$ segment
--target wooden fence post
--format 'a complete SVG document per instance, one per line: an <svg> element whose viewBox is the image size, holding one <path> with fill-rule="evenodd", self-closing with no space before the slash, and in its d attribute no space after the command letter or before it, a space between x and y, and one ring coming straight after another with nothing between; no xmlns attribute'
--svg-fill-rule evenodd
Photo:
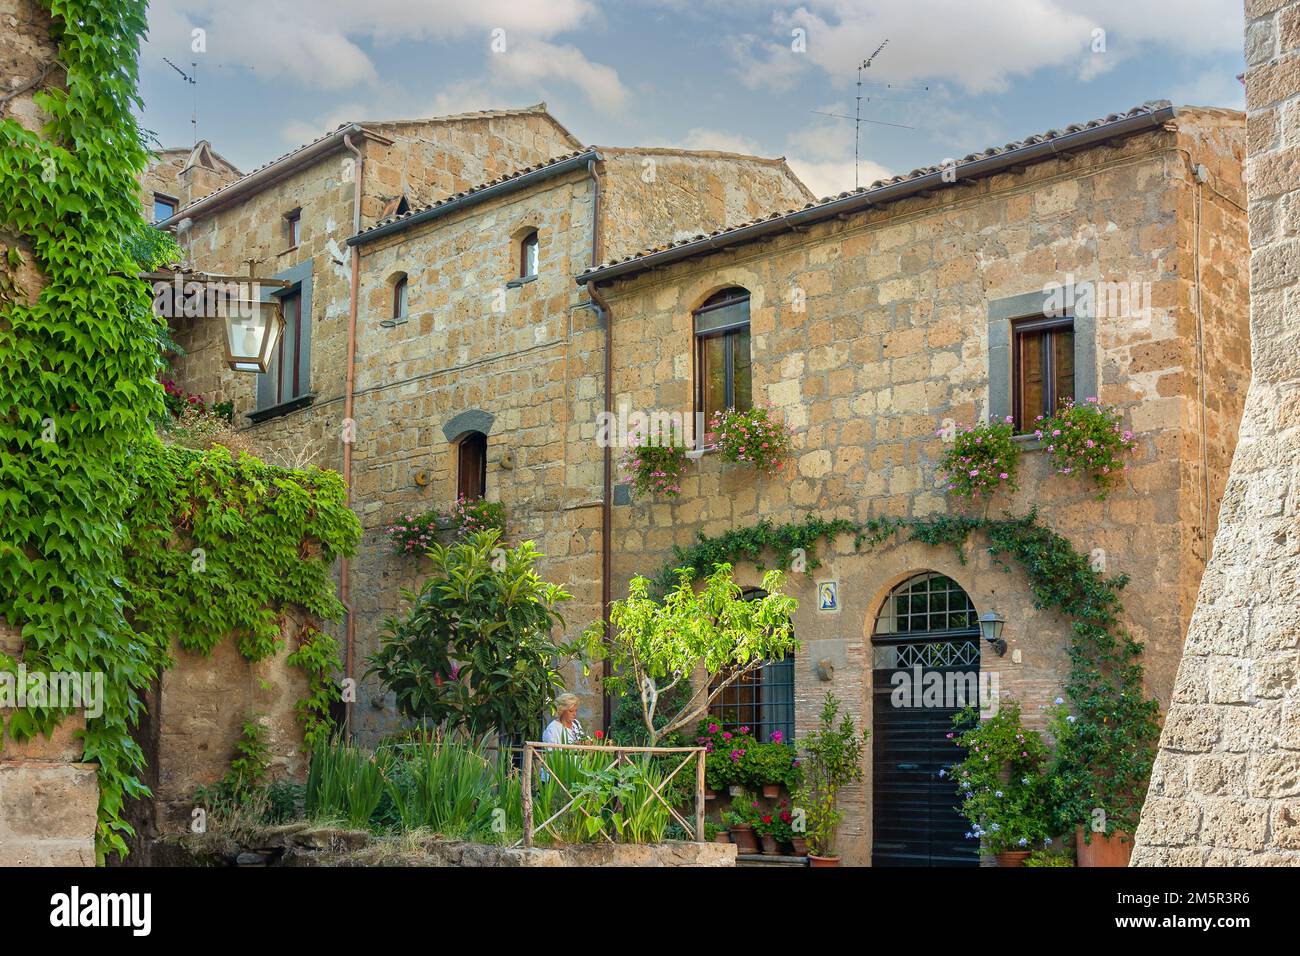
<svg viewBox="0 0 1300 956"><path fill-rule="evenodd" d="M705 752L701 750L696 753L696 775L695 798L696 842L704 842L705 802L704 798L706 765Z"/></svg>
<svg viewBox="0 0 1300 956"><path fill-rule="evenodd" d="M524 827L523 842L525 847L531 847L533 843L532 769L533 751L531 744L525 743L523 756L522 779L522 790L523 826Z"/></svg>

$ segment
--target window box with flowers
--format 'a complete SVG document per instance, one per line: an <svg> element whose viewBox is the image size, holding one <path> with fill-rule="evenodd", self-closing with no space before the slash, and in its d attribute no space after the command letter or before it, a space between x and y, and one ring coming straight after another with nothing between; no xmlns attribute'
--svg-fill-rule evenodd
<svg viewBox="0 0 1300 956"><path fill-rule="evenodd" d="M1003 421L979 422L971 425L942 428L935 433L949 443L939 466L939 475L947 492L962 497L990 496L1003 487L1013 491L1017 488L1016 474L1022 447L1015 440L1014 420L1008 415Z"/></svg>
<svg viewBox="0 0 1300 956"><path fill-rule="evenodd" d="M1104 405L1095 397L1088 397L1081 405L1070 401L1063 403L1052 417L1037 416L1034 436L1045 444L1058 473L1064 475L1080 474L1088 476L1098 488L1097 499L1105 499L1111 486L1129 469L1123 457L1130 454L1138 447L1133 433L1123 429L1119 412L1112 406Z"/></svg>
<svg viewBox="0 0 1300 956"><path fill-rule="evenodd" d="M712 446L716 447L725 461L749 465L758 471L770 476L778 473L791 453L791 431L788 426L773 419L767 407L758 406L742 411L732 408L714 413L710 423L710 433L707 439Z"/></svg>
<svg viewBox="0 0 1300 956"><path fill-rule="evenodd" d="M422 555L444 535L448 534L457 541L481 531L494 529L503 532L505 524L504 506L500 503L462 497L445 512L406 513L400 516L384 530L397 553Z"/></svg>
<svg viewBox="0 0 1300 956"><path fill-rule="evenodd" d="M684 444L675 440L668 444L635 444L624 451L620 463L625 476L621 481L630 485L634 497L657 495L672 498L680 494L680 483L688 461Z"/></svg>

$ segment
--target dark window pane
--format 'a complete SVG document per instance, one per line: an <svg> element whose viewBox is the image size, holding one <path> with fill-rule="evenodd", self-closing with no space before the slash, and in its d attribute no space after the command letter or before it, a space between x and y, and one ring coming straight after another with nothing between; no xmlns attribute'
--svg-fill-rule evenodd
<svg viewBox="0 0 1300 956"><path fill-rule="evenodd" d="M470 500L484 498L486 490L486 436L474 431L461 440L458 451L458 496Z"/></svg>
<svg viewBox="0 0 1300 956"><path fill-rule="evenodd" d="M1056 405L1074 398L1074 335L1072 331L1059 331L1053 334L1054 364L1055 379L1053 393Z"/></svg>
<svg viewBox="0 0 1300 956"><path fill-rule="evenodd" d="M1045 411L1045 391L1046 387L1043 350L1043 333L1021 333L1017 338L1018 380L1020 401L1016 416L1018 424L1025 429L1031 428L1036 418Z"/></svg>
<svg viewBox="0 0 1300 956"><path fill-rule="evenodd" d="M724 336L712 336L701 340L701 377L703 393L702 398L702 410L705 416L706 425L710 422L713 414L726 408L726 377L725 340Z"/></svg>
<svg viewBox="0 0 1300 956"><path fill-rule="evenodd" d="M739 410L749 410L752 406L751 359L749 330L746 328L730 334L733 364L733 385L734 407Z"/></svg>

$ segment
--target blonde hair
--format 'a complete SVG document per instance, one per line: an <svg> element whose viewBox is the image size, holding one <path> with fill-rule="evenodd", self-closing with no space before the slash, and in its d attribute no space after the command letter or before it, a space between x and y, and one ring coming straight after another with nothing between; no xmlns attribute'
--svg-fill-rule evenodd
<svg viewBox="0 0 1300 956"><path fill-rule="evenodd" d="M579 697L575 694L569 692L565 692L557 696L554 706L557 716L579 703Z"/></svg>

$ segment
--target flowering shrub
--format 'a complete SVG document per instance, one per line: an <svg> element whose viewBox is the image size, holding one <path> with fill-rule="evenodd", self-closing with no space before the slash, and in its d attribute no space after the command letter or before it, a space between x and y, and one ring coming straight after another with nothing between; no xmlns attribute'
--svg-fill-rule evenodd
<svg viewBox="0 0 1300 956"><path fill-rule="evenodd" d="M392 524L385 529L385 533L393 544L396 551L409 554L423 554L435 540L440 516L435 511L419 515L405 514L401 516Z"/></svg>
<svg viewBox="0 0 1300 956"><path fill-rule="evenodd" d="M202 396L186 391L169 379L160 379L164 389L164 402L167 412L174 418L179 418L188 410L203 415L211 414L229 423L233 422L234 408L233 400L213 404L210 409Z"/></svg>
<svg viewBox="0 0 1300 956"><path fill-rule="evenodd" d="M743 826L756 827L761 824L765 812L759 802L746 792L742 792L733 799L729 811L725 811L721 814L723 821L732 827Z"/></svg>
<svg viewBox="0 0 1300 956"><path fill-rule="evenodd" d="M1019 704L1005 700L994 717L980 721L978 708L968 708L954 716L954 731L947 735L956 745L967 749L966 758L951 768L952 777L962 803L961 811L972 824L966 838L981 840L985 850L992 853L1036 849L1050 842L1053 814L1045 765L1049 754L1041 735L1022 726Z"/></svg>
<svg viewBox="0 0 1300 956"><path fill-rule="evenodd" d="M505 529L505 521L504 506L499 502L492 502L482 499L468 499L463 495L441 516L442 523L454 531L456 538L463 538L482 531L493 529L503 533Z"/></svg>
<svg viewBox="0 0 1300 956"><path fill-rule="evenodd" d="M779 843L790 843L794 835L792 824L793 816L786 801L782 800L776 807L770 810L760 811L758 822L754 826L755 832L761 836L771 836Z"/></svg>
<svg viewBox="0 0 1300 956"><path fill-rule="evenodd" d="M1013 441L1014 429L1013 419L1009 416L999 422L978 422L972 425L957 428L939 466L940 477L946 482L946 491L962 497L973 497L980 494L993 494L1000 486L1016 490L1016 474L1021 448ZM935 435L945 436L945 429L940 429Z"/></svg>
<svg viewBox="0 0 1300 956"><path fill-rule="evenodd" d="M1086 473L1099 488L1098 498L1105 498L1112 482L1129 468L1122 458L1138 446L1131 431L1122 430L1120 413L1112 406L1102 405L1096 397L1089 397L1080 405L1067 400L1051 418L1038 417L1035 436L1046 443L1059 474Z"/></svg>
<svg viewBox="0 0 1300 956"><path fill-rule="evenodd" d="M787 425L773 420L765 407L755 407L744 411L729 408L715 413L710 423L711 437L726 461L749 464L759 471L772 475L781 469L785 458L789 456L791 447L791 432Z"/></svg>
<svg viewBox="0 0 1300 956"><path fill-rule="evenodd" d="M622 456L621 465L627 476L623 481L632 485L635 497L647 494L661 494L667 497L675 497L680 494L680 481L687 465L686 448L674 438L670 444L638 444L627 449Z"/></svg>
<svg viewBox="0 0 1300 956"><path fill-rule="evenodd" d="M706 718L700 722L696 729L695 740L697 745L704 745L706 752L706 785L713 790L721 790L735 783L751 784L747 770L750 751L759 746L746 727L738 728L737 732L726 730L716 721Z"/></svg>

